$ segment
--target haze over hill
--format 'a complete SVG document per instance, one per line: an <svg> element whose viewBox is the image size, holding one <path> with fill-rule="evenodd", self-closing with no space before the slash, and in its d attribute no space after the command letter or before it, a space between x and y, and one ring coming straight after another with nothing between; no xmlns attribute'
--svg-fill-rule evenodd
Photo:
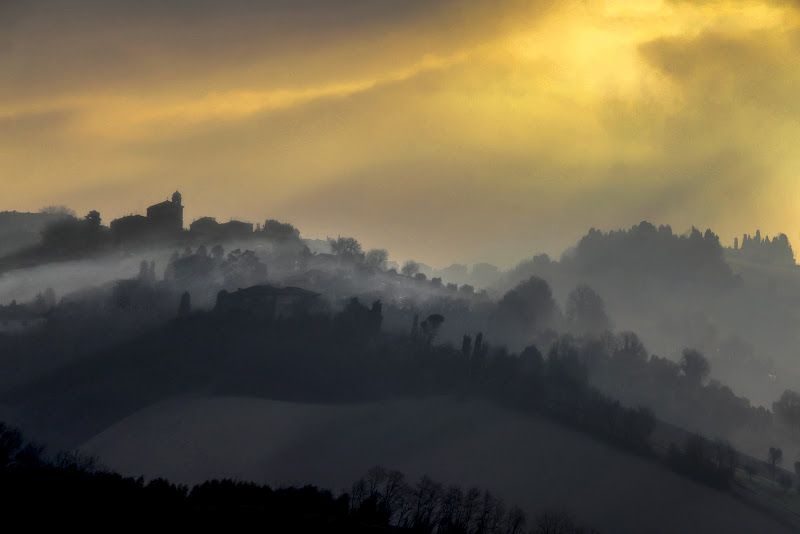
<svg viewBox="0 0 800 534"><path fill-rule="evenodd" d="M290 460L255 453L264 437L254 437L239 468L185 457L187 465L173 459L166 443L195 443L205 455L238 456L198 435L196 425L159 437L157 407L127 419L151 405L158 407L177 395L230 395L335 404L284 428L270 418L307 413L285 405L252 401L277 435L268 450L317 439L331 452L363 447L381 457L386 434L420 424L438 427L423 445L405 444L399 451L416 451L402 469L437 473L434 449L457 447L444 421L472 420L489 407L472 403L462 413L448 404L437 419L414 411L437 401L394 401L390 399L445 394L488 397L506 404L528 406L635 450L649 449L647 420L653 416L710 438L724 438L754 459L778 445L789 458L800 457L792 400L782 393L798 371L789 357L792 331L774 320L780 316L787 326L796 310L790 291L797 283L792 249L784 235L771 239L743 236L743 247L724 248L711 230L681 234L644 222L613 233L592 229L557 261L540 254L507 271L487 263L434 269L409 259L389 269L390 252L378 248L364 252L355 237L329 239L324 253L320 242L306 243L293 225L267 219L263 225L221 225L209 218L182 230L182 199L177 191L172 200L153 206L146 217L124 217L105 227L96 211L81 219L65 217L44 229L41 243L0 259L7 268L0 283L5 298L20 297L0 307L6 325L0 415L55 447L83 446L108 458L115 469L153 473L172 464L163 474L193 483L210 476L239 476L258 468L298 483L314 475L291 466L318 466L325 484L341 484L363 469L364 454L335 460L343 471L329 476L322 466L334 460L318 451ZM491 478L488 468L475 476L501 491L542 493L545 486L519 490L514 479ZM212 402L205 432L216 433L247 416L249 408L214 419ZM147 458L130 453L134 434L158 450L164 455ZM713 484L733 479L735 468L726 467L723 475L696 475ZM649 515L618 523L619 528L640 529L655 516ZM598 524L613 526L612 518L576 502ZM743 305L771 311L756 317L736 313ZM455 433L478 436L482 431L467 424ZM457 462L440 476L450 478L464 467ZM669 453L669 462L679 472L683 461ZM554 499L568 500L570 482ZM549 441L547 447L566 450L573 446ZM524 433L532 420L512 422ZM671 437L678 448L686 433ZM631 474L638 469L627 465L618 469ZM587 495L597 509L610 510ZM229 431L235 443L240 426ZM659 356L651 347L667 347ZM759 356L766 346L771 358Z"/></svg>

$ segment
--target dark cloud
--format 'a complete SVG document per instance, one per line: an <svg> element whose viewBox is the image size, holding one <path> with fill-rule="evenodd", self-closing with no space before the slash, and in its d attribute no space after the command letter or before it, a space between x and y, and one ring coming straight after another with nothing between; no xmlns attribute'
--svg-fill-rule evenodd
<svg viewBox="0 0 800 534"><path fill-rule="evenodd" d="M257 2L253 1L218 2L181 0L174 2L145 1L141 2L87 0L74 2L31 2L15 9L16 17L7 39L16 43L12 53L0 57L0 94L15 97L89 91L170 89L192 82L199 90L213 90L232 82L279 85L294 85L367 73L377 68L399 67L427 53L447 53L492 34L514 22L511 15L527 3L508 0L488 6L485 2L427 1L310 0Z"/></svg>
<svg viewBox="0 0 800 534"><path fill-rule="evenodd" d="M729 35L707 32L695 37L684 38L680 37L661 38L643 44L640 48L642 56L651 64L687 91L704 93L712 103L744 104L771 107L775 104L780 104L782 110L796 112L795 99L791 97L795 90L798 75L794 66L800 53L800 33L796 30L780 35L761 30L735 35Z"/></svg>
<svg viewBox="0 0 800 534"><path fill-rule="evenodd" d="M14 145L18 147L25 147L27 143L32 143L45 141L52 142L57 140L64 134L64 130L68 128L76 116L75 111L62 109L39 112L26 112L0 117L0 138L7 147Z"/></svg>

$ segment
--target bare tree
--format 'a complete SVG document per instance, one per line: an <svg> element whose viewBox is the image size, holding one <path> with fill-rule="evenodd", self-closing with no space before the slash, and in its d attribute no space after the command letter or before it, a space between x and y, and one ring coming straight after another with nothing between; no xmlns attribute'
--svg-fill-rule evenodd
<svg viewBox="0 0 800 534"><path fill-rule="evenodd" d="M363 477L352 484L350 495L350 511L353 512L359 509L361 505L367 497L367 483Z"/></svg>
<svg viewBox="0 0 800 534"><path fill-rule="evenodd" d="M59 452L55 460L55 465L60 468L80 471L88 473L101 472L106 472L106 467L100 464L97 456L88 455L76 449L72 450Z"/></svg>
<svg viewBox="0 0 800 534"><path fill-rule="evenodd" d="M22 448L23 444L23 437L21 432L18 428L9 426L0 421L0 468L10 466L15 456Z"/></svg>
<svg viewBox="0 0 800 534"><path fill-rule="evenodd" d="M383 494L383 503L388 513L390 522L392 522L396 525L400 525L403 520L407 510L404 510L404 502L407 502L407 497L409 490L408 486L405 482L405 478L402 472L395 470L390 470L384 479Z"/></svg>
<svg viewBox="0 0 800 534"><path fill-rule="evenodd" d="M462 508L458 523L463 526L465 531L470 532L474 532L476 522L481 494L479 488L471 486L465 495Z"/></svg>
<svg viewBox="0 0 800 534"><path fill-rule="evenodd" d="M509 509L507 516L505 530L507 534L521 534L524 530L527 520L525 512L517 506L514 506Z"/></svg>
<svg viewBox="0 0 800 534"><path fill-rule="evenodd" d="M380 486L384 481L388 475L385 469L380 466L374 466L368 470L367 474L366 485L367 496L372 496L378 493Z"/></svg>
<svg viewBox="0 0 800 534"><path fill-rule="evenodd" d="M439 507L442 495L442 485L424 474L414 489L414 507L413 520L414 528L426 531L430 530L434 523L435 514Z"/></svg>
<svg viewBox="0 0 800 534"><path fill-rule="evenodd" d="M493 521L495 506L495 499L488 490L483 492L483 498L478 507L478 512L476 518L476 532L486 533L491 532L491 525Z"/></svg>
<svg viewBox="0 0 800 534"><path fill-rule="evenodd" d="M459 486L450 486L444 494L442 500L440 518L440 524L439 529L447 532L463 530L459 528L458 521L461 514L461 509L464 497L463 492Z"/></svg>
<svg viewBox="0 0 800 534"><path fill-rule="evenodd" d="M538 516L537 515L535 534L572 534L575 530L575 524L571 517L567 512L560 510L547 510Z"/></svg>

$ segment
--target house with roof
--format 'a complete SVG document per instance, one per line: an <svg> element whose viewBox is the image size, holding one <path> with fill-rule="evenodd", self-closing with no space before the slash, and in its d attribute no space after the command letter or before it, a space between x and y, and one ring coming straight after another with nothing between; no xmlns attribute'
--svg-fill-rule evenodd
<svg viewBox="0 0 800 534"><path fill-rule="evenodd" d="M182 195L176 190L172 198L146 208L146 216L134 214L115 219L110 224L111 233L115 241L122 243L173 237L179 236L183 231L183 212Z"/></svg>

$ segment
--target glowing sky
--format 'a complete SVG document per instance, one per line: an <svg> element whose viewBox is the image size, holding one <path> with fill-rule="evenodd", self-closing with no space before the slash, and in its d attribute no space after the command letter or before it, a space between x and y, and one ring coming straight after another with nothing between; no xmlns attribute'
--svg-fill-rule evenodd
<svg viewBox="0 0 800 534"><path fill-rule="evenodd" d="M37 2L1 0L0 19L0 210L35 211L45 205L66 204L81 214L98 208L105 223L164 199L177 188L183 193L186 223L202 215L258 221L274 218L294 223L305 236L354 235L367 247L386 247L397 262L412 257L434 265L485 260L507 267L539 250L557 254L592 226L605 229L628 227L644 219L685 232L691 225L713 228L727 243L743 232L786 233L796 246L800 241L800 150L800 2L614 0L558 1L308 0L216 2L182 0Z"/></svg>

